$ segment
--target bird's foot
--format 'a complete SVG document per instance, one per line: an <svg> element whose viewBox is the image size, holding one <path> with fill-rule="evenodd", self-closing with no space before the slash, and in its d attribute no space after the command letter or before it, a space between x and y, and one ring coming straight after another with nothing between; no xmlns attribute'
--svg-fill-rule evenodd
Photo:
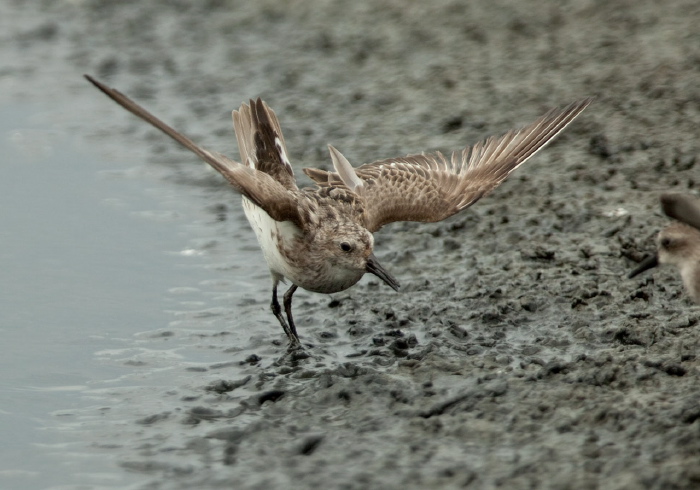
<svg viewBox="0 0 700 490"><path fill-rule="evenodd" d="M288 346L287 350L275 363L275 365L279 366L283 365L296 364L300 361L310 358L311 356L300 343L296 342L291 342Z"/></svg>

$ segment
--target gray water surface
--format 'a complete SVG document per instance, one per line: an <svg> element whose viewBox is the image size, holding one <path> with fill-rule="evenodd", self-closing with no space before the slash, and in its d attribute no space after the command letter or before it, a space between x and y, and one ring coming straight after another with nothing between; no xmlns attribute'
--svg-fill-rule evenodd
<svg viewBox="0 0 700 490"><path fill-rule="evenodd" d="M167 383L169 369L201 358L194 345L178 346L178 333L229 327L223 315L230 306L230 295L249 284L257 263L250 246L251 259L234 266L225 262L232 255L225 245L193 233L212 228L202 190L165 182L143 163L105 161L94 146L90 149L38 116L26 105L9 105L0 109L0 336L0 431L4 440L0 448L0 489L60 488L74 484L120 486L139 478L117 467L114 459L101 454L99 448L121 443L102 439L94 430L109 413L120 388L130 392L140 385L146 388ZM127 419L110 416L111 424L133 424L134 408ZM216 355L206 354L207 361L216 361Z"/></svg>

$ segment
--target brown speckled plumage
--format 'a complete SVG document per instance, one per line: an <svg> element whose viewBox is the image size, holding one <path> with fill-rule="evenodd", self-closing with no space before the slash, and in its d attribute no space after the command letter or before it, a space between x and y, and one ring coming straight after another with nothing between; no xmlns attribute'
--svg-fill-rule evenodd
<svg viewBox="0 0 700 490"><path fill-rule="evenodd" d="M359 193L365 209L358 213L358 218L371 233L392 222L403 221L436 222L444 219L466 208L495 189L510 173L540 150L570 123L592 100L584 99L561 109L553 109L530 125L518 130L513 130L500 137L491 137L470 147L453 152L449 159L439 152L387 159L363 165L355 169L357 176L365 182L364 189ZM321 187L346 188L337 173L308 168L303 171Z"/></svg>
<svg viewBox="0 0 700 490"><path fill-rule="evenodd" d="M272 310L290 339L292 348L300 346L291 311L292 296L298 287L317 292L330 293L344 290L353 285L367 272L374 274L398 291L398 282L376 261L372 232L393 221L440 221L466 208L496 188L510 173L540 150L576 118L592 102L591 98L582 99L562 109L554 109L523 129L510 131L501 137L493 137L446 157L440 153L413 155L379 161L353 168L339 151L329 146L335 172L310 169L303 169L317 184L316 188L298 189L279 122L275 114L261 99L253 100L233 112L233 121L241 155L242 164L202 148L119 92L86 75L88 80L123 107L161 130L193 152L222 174L243 197L244 210L257 236L273 278ZM277 285L286 278L293 283L284 296L285 319L277 299Z"/></svg>

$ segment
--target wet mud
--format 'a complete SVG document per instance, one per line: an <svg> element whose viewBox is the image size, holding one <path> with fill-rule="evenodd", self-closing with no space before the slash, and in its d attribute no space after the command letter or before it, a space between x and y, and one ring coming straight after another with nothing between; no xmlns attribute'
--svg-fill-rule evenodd
<svg viewBox="0 0 700 490"><path fill-rule="evenodd" d="M74 98L89 107L89 127L74 128L111 149L124 145L142 149L145 165L165 167L173 185L209 187L213 227L224 236L245 236L247 246L255 246L234 193L192 157L97 93L80 76L89 72L134 98L206 147L237 157L229 112L251 97L262 96L278 114L299 181L302 166L329 168L326 145L331 142L355 165L387 157L436 149L448 151L532 121L551 107L593 94L598 98L563 135L514 174L504 185L463 213L437 224L395 223L376 235L376 255L403 285L399 294L372 278L332 297L297 291L295 318L309 357L286 358L283 333L268 310L270 285L263 261L247 292L233 296L216 329L199 328L207 319L190 318L188 335L167 328L139 340L145 344L195 341L201 350L196 365L173 358L176 377L154 389L124 388L110 393L112 408L87 444L116 460L124 471L143 474L143 488L689 488L700 485L700 396L698 348L700 310L689 301L675 272L664 268L628 281L626 274L654 247L652 235L668 222L659 210L658 195L665 191L694 192L698 178L700 110L700 40L697 29L700 10L696 2L551 2L534 1L332 2L43 2L42 7L10 2L19 20L2 35L15 54L0 81L16 97Z"/></svg>

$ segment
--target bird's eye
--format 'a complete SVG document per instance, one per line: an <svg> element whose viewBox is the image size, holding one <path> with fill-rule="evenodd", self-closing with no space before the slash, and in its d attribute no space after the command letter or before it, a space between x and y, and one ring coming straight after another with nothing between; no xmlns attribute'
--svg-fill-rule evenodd
<svg viewBox="0 0 700 490"><path fill-rule="evenodd" d="M663 238L660 242L660 247L666 249L670 248L671 244L671 239L667 238Z"/></svg>
<svg viewBox="0 0 700 490"><path fill-rule="evenodd" d="M348 252L352 251L352 245L346 242L342 242L340 245L341 250L345 251L343 252Z"/></svg>

